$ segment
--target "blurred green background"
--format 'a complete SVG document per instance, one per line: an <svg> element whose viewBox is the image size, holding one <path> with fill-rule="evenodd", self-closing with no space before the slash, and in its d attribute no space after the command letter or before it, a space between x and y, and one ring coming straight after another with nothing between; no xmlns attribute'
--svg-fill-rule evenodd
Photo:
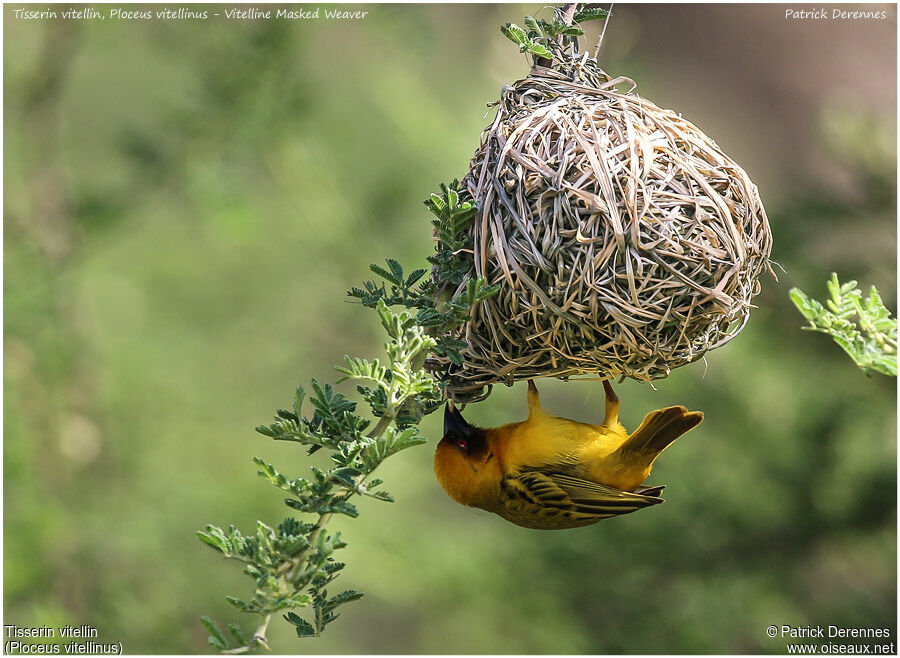
<svg viewBox="0 0 900 658"><path fill-rule="evenodd" d="M258 454L293 476L306 470L303 450L264 439L252 430L312 377L331 379L343 355L378 355L383 340L375 315L344 297L386 255L418 267L431 250L429 218L421 202L440 182L463 175L501 85L526 75L529 63L498 31L499 24L550 11L538 5L359 5L369 14L359 21L18 21L4 6L4 623L91 625L131 653L205 652L201 614L254 627L222 598L249 593L251 581L194 537L208 522L251 529L257 518L274 524L287 514L277 491L255 475L251 457ZM276 653L748 653L784 651L784 642L765 637L770 623L896 628L896 380L865 377L826 336L804 332L786 293L793 284L822 299L830 272L879 286L890 309L896 310L896 5L864 7L887 11L885 21L797 21L779 5L620 5L610 22L600 59L609 73L634 77L643 96L682 113L709 133L758 183L772 224L779 281L766 277L749 326L735 342L652 386L629 381L618 386L626 426L633 428L648 410L678 403L705 411L707 420L659 461L651 482L668 484L665 506L570 532L529 531L454 504L438 486L431 469L432 444L392 458L380 474L397 503L363 502L359 520L334 521L349 541L340 586L366 591L319 640L300 640L278 619L269 636ZM602 413L602 386L544 380L545 409L592 422ZM525 416L523 385L468 410L470 421L493 425ZM440 438L437 414L422 425L428 437ZM590 25L587 44L592 48L600 26Z"/></svg>

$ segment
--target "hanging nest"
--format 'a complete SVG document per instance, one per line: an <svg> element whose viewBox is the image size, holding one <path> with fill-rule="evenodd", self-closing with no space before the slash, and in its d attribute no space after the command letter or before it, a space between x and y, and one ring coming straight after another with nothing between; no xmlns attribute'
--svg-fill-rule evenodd
<svg viewBox="0 0 900 658"><path fill-rule="evenodd" d="M450 395L462 401L483 397L490 384L545 376L629 377L644 381L661 378L733 339L748 321L752 297L760 291L758 278L769 266L772 236L758 191L745 172L703 132L671 110L662 109L634 93L634 83L626 78L612 79L585 55L558 70L536 66L528 77L504 89L495 120L485 131L462 185L478 206L472 230L471 272L501 286L497 294L476 306L461 336L467 341L463 366L444 364Z"/></svg>

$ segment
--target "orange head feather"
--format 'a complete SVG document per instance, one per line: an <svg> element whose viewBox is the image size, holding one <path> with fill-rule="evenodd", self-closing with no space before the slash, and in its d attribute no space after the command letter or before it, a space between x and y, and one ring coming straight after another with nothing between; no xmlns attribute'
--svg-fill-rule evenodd
<svg viewBox="0 0 900 658"><path fill-rule="evenodd" d="M470 425L457 410L450 410L449 405L445 410L444 435L438 446L435 454L434 469L440 484L451 497L460 504L493 510L499 502L499 484L501 477L500 465L492 446L490 431Z"/></svg>

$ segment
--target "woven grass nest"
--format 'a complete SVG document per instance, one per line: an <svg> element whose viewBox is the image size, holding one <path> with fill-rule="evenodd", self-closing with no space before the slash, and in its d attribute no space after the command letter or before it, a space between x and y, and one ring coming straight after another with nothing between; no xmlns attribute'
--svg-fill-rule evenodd
<svg viewBox="0 0 900 658"><path fill-rule="evenodd" d="M558 70L536 66L528 77L504 88L495 120L485 131L462 185L478 206L472 231L471 273L502 285L498 294L478 305L464 329L465 364L448 368L449 394L462 402L483 397L493 383L548 376L629 377L644 381L661 378L733 339L748 321L752 299L760 290L758 278L769 266L772 236L757 189L743 170L694 124L634 93L635 84L627 78L612 79L585 55Z"/></svg>

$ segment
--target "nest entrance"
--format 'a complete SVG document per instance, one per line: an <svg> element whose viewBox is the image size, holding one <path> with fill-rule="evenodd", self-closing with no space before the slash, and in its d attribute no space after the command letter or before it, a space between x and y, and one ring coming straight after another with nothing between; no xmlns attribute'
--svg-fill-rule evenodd
<svg viewBox="0 0 900 658"><path fill-rule="evenodd" d="M543 376L626 376L645 381L667 376L673 368L692 362L735 337L747 321L760 274L768 268L772 234L757 189L744 171L695 125L635 94L633 82L624 78L612 79L586 57L574 62L566 73L537 66L528 77L504 89L495 120L485 131L463 184L479 208L471 229L474 245L470 271L502 286L498 294L477 306L463 333L468 343L462 368L448 367L451 395L463 401L477 397L489 384ZM616 90L622 83L632 83L629 92Z"/></svg>

